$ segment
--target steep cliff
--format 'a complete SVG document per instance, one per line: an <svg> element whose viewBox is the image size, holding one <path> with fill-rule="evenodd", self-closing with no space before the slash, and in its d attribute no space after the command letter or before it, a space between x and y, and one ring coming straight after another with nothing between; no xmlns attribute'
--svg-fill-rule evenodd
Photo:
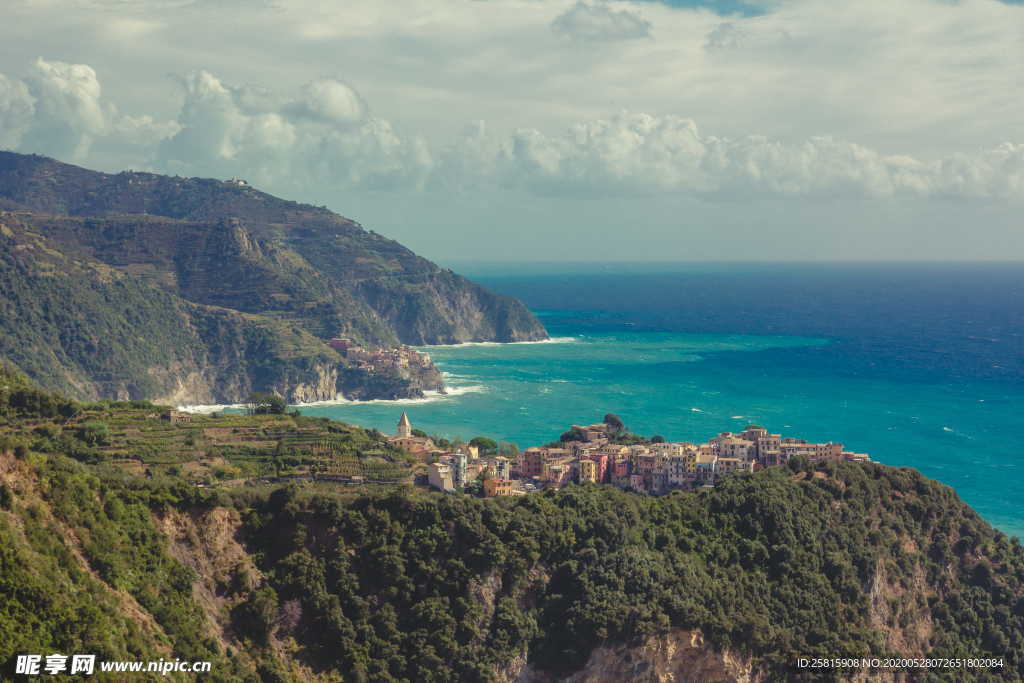
<svg viewBox="0 0 1024 683"><path fill-rule="evenodd" d="M651 636L638 645L614 644L596 648L582 669L562 679L566 683L616 683L620 681L630 681L636 683L676 683L684 681L754 683L768 679L764 673L756 670L751 656L734 651L719 651L706 643L700 630L673 629L667 633ZM529 672L526 677L539 683L551 679L540 672Z"/></svg>
<svg viewBox="0 0 1024 683"><path fill-rule="evenodd" d="M0 354L47 386L81 397L147 398L188 403L241 401L250 390L273 391L294 401L330 399L340 392L352 398L414 397L443 386L436 369L381 373L352 367L324 342L342 336L371 348L469 341L520 341L546 338L545 330L518 300L488 291L327 210L278 199L244 185L141 173L101 174L40 157L0 152L0 238L6 240L2 276L21 283L0 289L0 305L9 313L0 330Z"/></svg>

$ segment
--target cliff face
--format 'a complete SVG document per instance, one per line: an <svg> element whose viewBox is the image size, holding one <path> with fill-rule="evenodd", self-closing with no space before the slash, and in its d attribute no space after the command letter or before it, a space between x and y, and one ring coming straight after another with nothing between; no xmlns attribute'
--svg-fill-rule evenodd
<svg viewBox="0 0 1024 683"><path fill-rule="evenodd" d="M404 282L370 279L359 282L354 289L356 296L365 301L396 331L403 342L414 345L449 344L470 341L495 341L508 342L533 341L546 338L546 334L539 334L536 319L518 300L509 296L496 294L449 271L422 273Z"/></svg>
<svg viewBox="0 0 1024 683"><path fill-rule="evenodd" d="M326 210L279 199L247 187L211 180L175 178L143 173L102 174L39 157L0 152L0 219L9 247L5 266L9 277L35 276L35 285L0 292L0 306L29 317L6 320L0 353L45 386L83 397L175 398L179 402L238 402L249 390L274 391L293 400L324 400L341 391L352 398L413 397L442 386L437 370L376 376L364 369L357 372L324 343L333 337L348 337L369 348L471 341L526 341L546 338L544 329L518 300L491 292L416 255L398 244ZM106 344L110 363L98 360L98 347ZM41 322L47 334L31 327L28 318ZM122 289L132 293L123 303Z"/></svg>
<svg viewBox="0 0 1024 683"><path fill-rule="evenodd" d="M726 682L757 683L768 679L763 673L755 671L751 656L728 650L720 652L705 643L703 635L699 630L674 629L668 633L648 637L641 645L629 646L621 644L601 647L594 650L586 664L581 670L561 679L565 683L617 683L621 681L640 683ZM540 673L531 672L519 680L546 683L552 679Z"/></svg>
<svg viewBox="0 0 1024 683"><path fill-rule="evenodd" d="M502 683L619 683L625 681L632 683L759 683L768 679L765 673L756 669L751 656L732 650L719 651L706 643L700 629L673 629L666 633L649 636L640 643L631 645L621 643L601 645L593 650L584 666L574 673L562 677L534 668L525 657L514 658L496 672L496 679Z"/></svg>

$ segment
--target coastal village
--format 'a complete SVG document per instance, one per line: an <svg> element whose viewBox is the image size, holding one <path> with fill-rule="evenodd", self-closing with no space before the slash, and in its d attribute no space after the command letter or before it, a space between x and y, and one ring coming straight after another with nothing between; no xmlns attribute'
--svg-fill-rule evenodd
<svg viewBox="0 0 1024 683"><path fill-rule="evenodd" d="M345 486L409 484L445 492L487 496L515 496L546 489L558 489L572 483L595 483L651 495L714 485L730 475L788 463L793 458L870 461L868 454L852 452L837 442L818 443L774 433L752 424L737 433L723 432L703 442L669 441L657 436L647 439L629 432L618 417L608 414L601 423L571 426L558 440L524 449L478 435L468 442L431 435L415 427L407 414L403 412L392 435L290 411L281 400L278 405L252 403L245 414L226 413L197 414L150 405L92 405L65 423L62 430L43 429L45 433L65 431L89 442L79 457L148 477L179 476L201 488L276 484L291 481L330 486Z"/></svg>
<svg viewBox="0 0 1024 683"><path fill-rule="evenodd" d="M407 376L410 372L418 375L429 372L436 372L429 355L404 345L393 348L370 350L356 344L352 339L344 337L336 337L328 340L328 345L348 360L352 366L374 374Z"/></svg>
<svg viewBox="0 0 1024 683"><path fill-rule="evenodd" d="M749 425L740 433L723 432L701 443L663 441L657 438L636 443L622 443L625 432L619 419L609 414L604 422L587 425L573 425L557 443L527 448L514 458L482 453L477 445L460 445L449 451L438 449L431 437L415 434L407 414L403 412L394 435L389 440L392 444L422 459L428 466L427 482L431 488L454 493L480 481L485 497L522 495L535 490L562 487L570 483L600 483L654 495L711 485L730 475L788 463L790 459L801 456L813 461L831 458L863 462L870 461L868 454L847 451L842 443L811 443L802 439L782 436L757 425Z"/></svg>

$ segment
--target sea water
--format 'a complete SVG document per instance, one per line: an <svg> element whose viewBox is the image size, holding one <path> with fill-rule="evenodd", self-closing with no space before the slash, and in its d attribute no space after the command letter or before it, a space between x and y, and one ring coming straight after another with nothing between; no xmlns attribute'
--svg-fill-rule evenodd
<svg viewBox="0 0 1024 683"><path fill-rule="evenodd" d="M453 388L449 395L414 400L303 406L304 414L329 416L391 433L404 409L415 427L449 437L487 436L526 447L554 440L571 425L598 421L613 411L636 433L696 442L755 422L781 434L816 441L838 441L883 463L914 468L950 486L992 524L1010 534L1024 535L1024 302L1024 264L875 265L501 264L457 264L457 270L496 290L520 297L544 322L553 339L546 343L464 345L426 348Z"/></svg>

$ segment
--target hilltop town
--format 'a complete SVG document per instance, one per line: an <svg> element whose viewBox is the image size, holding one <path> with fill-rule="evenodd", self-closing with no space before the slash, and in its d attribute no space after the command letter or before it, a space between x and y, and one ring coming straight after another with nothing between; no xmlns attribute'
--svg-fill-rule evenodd
<svg viewBox="0 0 1024 683"><path fill-rule="evenodd" d="M447 451L438 448L431 438L414 434L407 414L403 412L391 444L424 459L428 465L428 484L439 491L454 492L480 481L485 496L521 495L538 489L558 489L570 483L590 483L607 484L632 491L656 495L703 486L712 486L718 481L735 473L751 473L765 467L787 464L792 458L801 457L814 461L830 458L861 462L871 461L868 454L848 451L841 442L812 443L800 438L782 436L758 425L748 425L739 433L723 432L702 443L669 442L657 436L648 441L630 434L617 416L609 414L602 423L572 426L557 442L528 448L512 458L494 453L481 453L479 446L470 444Z"/></svg>

